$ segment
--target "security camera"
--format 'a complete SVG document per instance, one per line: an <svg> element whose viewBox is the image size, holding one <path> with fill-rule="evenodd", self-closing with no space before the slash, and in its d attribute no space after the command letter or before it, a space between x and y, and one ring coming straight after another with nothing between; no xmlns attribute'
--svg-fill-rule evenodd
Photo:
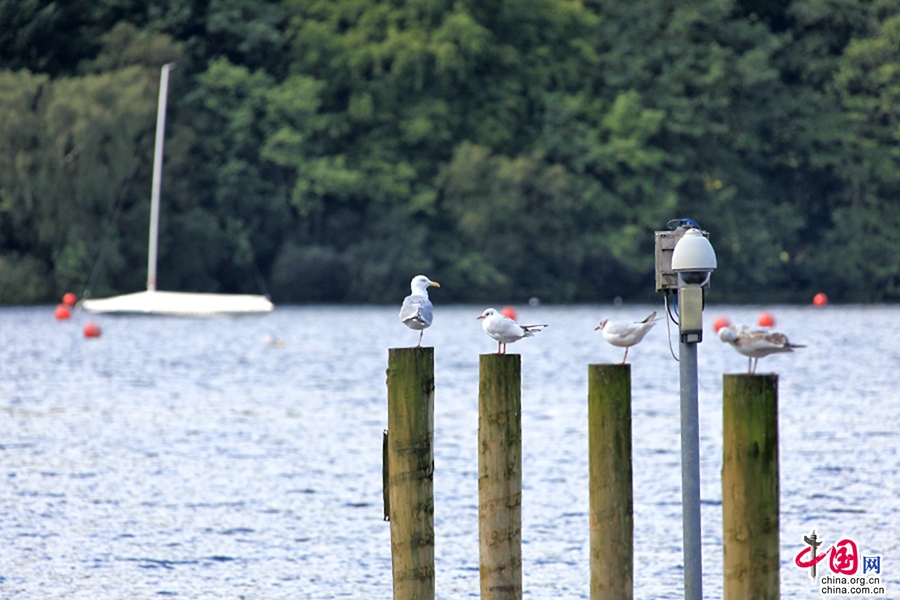
<svg viewBox="0 0 900 600"><path fill-rule="evenodd" d="M673 257L675 249L687 232L691 232L692 237L698 233L705 238L707 233L702 231L697 223L688 218L670 220L668 226L669 230L655 232L655 253L656 291L668 294L677 290L681 282L681 278L673 267ZM700 267L696 272L710 271L715 268L715 256L713 252L711 264L709 260L702 260L698 261L690 257L679 256L679 271L687 274L686 278L692 283L697 282L701 285L708 285L708 279L703 275L703 281L698 281L701 277L693 277L688 273L695 272L688 267ZM683 254L696 240L686 242L679 254Z"/></svg>
<svg viewBox="0 0 900 600"><path fill-rule="evenodd" d="M717 267L716 255L708 239L696 228L689 228L682 236L674 248L671 265L674 272L678 274L683 284L707 286L711 274Z"/></svg>
<svg viewBox="0 0 900 600"><path fill-rule="evenodd" d="M684 219L674 233L680 234L671 255L671 270L677 277L677 291L680 333L682 343L694 344L702 341L702 313L705 302L705 288L708 287L711 274L717 267L716 256L711 244L693 221Z"/></svg>

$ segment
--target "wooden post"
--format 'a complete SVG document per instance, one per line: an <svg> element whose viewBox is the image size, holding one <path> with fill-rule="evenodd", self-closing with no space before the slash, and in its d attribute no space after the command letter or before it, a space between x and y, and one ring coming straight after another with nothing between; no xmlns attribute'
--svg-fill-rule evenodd
<svg viewBox="0 0 900 600"><path fill-rule="evenodd" d="M589 497L590 510L590 600L633 599L633 493L631 407L631 378L630 365L608 364L589 365L588 378Z"/></svg>
<svg viewBox="0 0 900 600"><path fill-rule="evenodd" d="M521 441L521 360L518 354L480 355L478 452L479 456L478 465L480 568L481 600L518 600L522 599L521 499L522 450Z"/></svg>
<svg viewBox="0 0 900 600"><path fill-rule="evenodd" d="M434 427L434 353L432 347L390 348L388 374L388 446L389 502L392 554L393 600L433 600L435 595L433 467L434 463L433 441Z"/></svg>
<svg viewBox="0 0 900 600"><path fill-rule="evenodd" d="M731 600L748 598L761 599L778 599L780 591L779 576L779 495L777 374L725 374L723 389L723 447L722 488L724 543L724 599Z"/></svg>

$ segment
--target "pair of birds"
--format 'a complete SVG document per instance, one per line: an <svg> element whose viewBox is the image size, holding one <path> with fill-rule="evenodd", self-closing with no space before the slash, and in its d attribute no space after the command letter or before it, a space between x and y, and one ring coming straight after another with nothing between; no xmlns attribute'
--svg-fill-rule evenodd
<svg viewBox="0 0 900 600"><path fill-rule="evenodd" d="M441 287L424 275L419 275L411 280L411 294L404 299L399 316L402 322L412 329L420 331L417 347L421 345L424 329L431 325L433 318L433 307L428 296L428 287ZM506 354L506 345L531 336L545 328L548 324L521 325L493 308L487 308L477 319L482 320L483 330L492 338L498 342L498 354ZM612 345L626 348L622 363L624 364L630 347L640 342L655 322L655 311L646 319L638 323L614 323L605 318L596 329L602 331L604 339Z"/></svg>
<svg viewBox="0 0 900 600"><path fill-rule="evenodd" d="M791 343L784 334L765 330L752 330L745 326L739 329L729 325L718 330L720 340L729 344L738 352L749 358L748 373L754 373L760 358L776 353L789 352L806 346ZM424 329L431 325L433 318L433 307L428 297L427 288L441 286L422 274L411 280L411 294L404 299L399 315L402 322L412 329L420 331L417 347L421 345ZM528 337L548 326L547 324L521 325L492 308L488 308L477 318L482 320L482 327L489 336L498 342L498 354L506 354L506 344ZM604 318L594 330L601 330L604 339L612 345L626 348L621 365L625 363L630 347L640 343L656 321L656 311L638 323L624 322L612 322Z"/></svg>
<svg viewBox="0 0 900 600"><path fill-rule="evenodd" d="M777 353L792 352L796 348L802 348L806 346L791 343L785 334L766 330L753 330L746 326L739 328L729 325L718 329L718 335L721 341L729 344L739 353L749 358L748 373L755 373L759 358ZM602 329L604 338L613 345L626 347L625 357L621 363L624 364L629 347L640 342L646 333L652 327L656 313L654 312L646 319L638 323L611 323L605 318L597 329Z"/></svg>
<svg viewBox="0 0 900 600"><path fill-rule="evenodd" d="M626 348L621 364L625 364L630 347L639 343L653 326L655 322L656 312L654 311L644 320L636 323L626 322L612 322L607 319L603 319L595 330L601 330L604 340L612 345ZM484 319L483 328L487 334L499 342L498 353L506 353L506 344L531 335L547 326L546 324L520 326L513 320L497 312L494 308L489 308L477 319Z"/></svg>
<svg viewBox="0 0 900 600"><path fill-rule="evenodd" d="M422 337L425 329L431 325L433 318L433 306L428 296L428 287L440 287L439 283L432 281L424 275L418 275L411 280L411 294L404 299L399 315L402 322L412 329L420 332L417 347L421 346ZM544 324L530 325L520 325L492 308L488 308L477 319L483 319L482 325L485 332L498 342L498 353L506 353L506 344L514 342L525 337L530 337L548 325Z"/></svg>

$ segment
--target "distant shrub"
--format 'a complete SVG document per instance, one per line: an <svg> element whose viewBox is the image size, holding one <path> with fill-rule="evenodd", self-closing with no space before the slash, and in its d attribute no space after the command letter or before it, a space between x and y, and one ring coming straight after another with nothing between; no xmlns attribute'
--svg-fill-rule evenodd
<svg viewBox="0 0 900 600"><path fill-rule="evenodd" d="M14 253L0 254L0 305L12 305L33 304L46 302L52 299L52 288L48 270L42 262L30 256L20 256Z"/></svg>
<svg viewBox="0 0 900 600"><path fill-rule="evenodd" d="M349 288L349 270L345 260L333 249L320 246L300 246L288 241L281 249L273 265L272 274L273 300L278 303L301 303L338 302L344 300Z"/></svg>

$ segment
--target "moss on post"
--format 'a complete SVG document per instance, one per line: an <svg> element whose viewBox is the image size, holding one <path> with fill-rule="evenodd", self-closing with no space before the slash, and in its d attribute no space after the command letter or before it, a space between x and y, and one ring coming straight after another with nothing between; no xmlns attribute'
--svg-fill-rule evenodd
<svg viewBox="0 0 900 600"><path fill-rule="evenodd" d="M394 600L429 600L435 597L433 468L434 464L433 440L434 430L434 358L433 347L390 348L388 375L388 448L389 500Z"/></svg>
<svg viewBox="0 0 900 600"><path fill-rule="evenodd" d="M631 378L630 365L606 364L589 365L588 380L589 493L590 513L590 600L633 599L633 489L631 411Z"/></svg>
<svg viewBox="0 0 900 600"><path fill-rule="evenodd" d="M480 356L478 452L479 528L481 596L482 600L520 600L522 596L521 524L522 456L521 433L521 357L516 354L493 354Z"/></svg>
<svg viewBox="0 0 900 600"><path fill-rule="evenodd" d="M777 375L731 374L724 376L723 397L723 448L722 487L724 542L724 596L726 600L779 598L779 492Z"/></svg>

